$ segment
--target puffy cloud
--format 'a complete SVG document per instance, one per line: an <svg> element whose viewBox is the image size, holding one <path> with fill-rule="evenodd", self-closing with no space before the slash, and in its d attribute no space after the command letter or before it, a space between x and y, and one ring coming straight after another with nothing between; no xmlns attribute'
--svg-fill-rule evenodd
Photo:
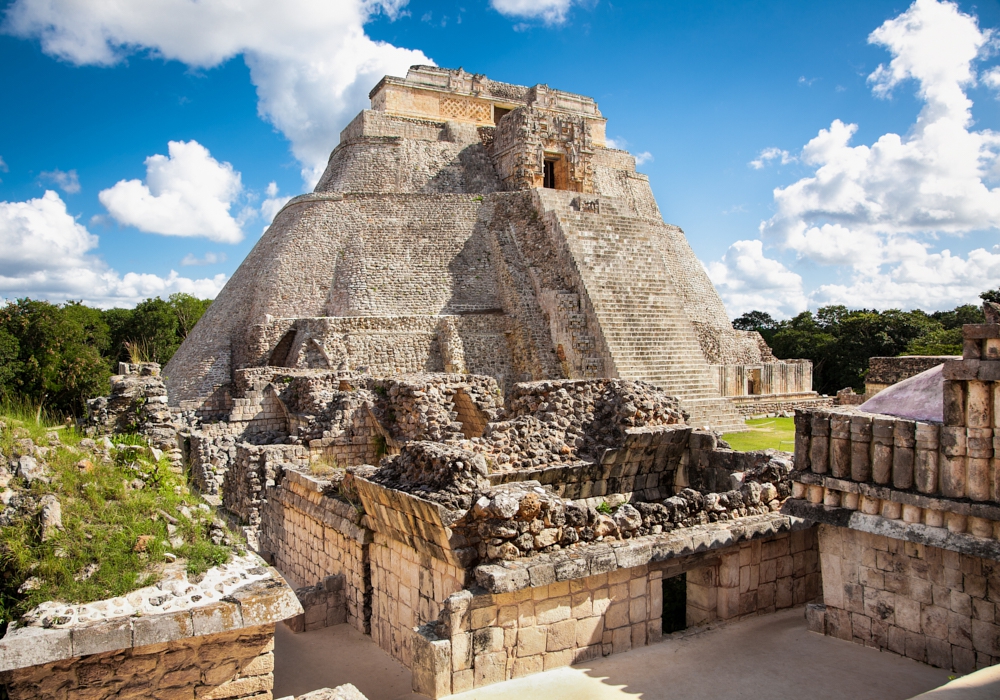
<svg viewBox="0 0 1000 700"><path fill-rule="evenodd" d="M1000 170L1000 135L989 130L972 131L971 103L964 90L976 80L972 64L990 40L990 32L979 29L975 18L960 12L955 4L933 0L917 0L906 12L873 31L868 41L886 47L893 56L888 66L882 64L868 77L876 96L886 96L903 80L914 78L923 107L910 133L905 138L893 133L884 134L873 145L850 145L858 125L835 121L804 146L801 161L816 168L815 173L773 193L777 212L759 227L764 238L822 264L851 264L870 271L872 266L901 260L895 253L908 247L895 238L930 233L957 234L1000 227L1000 190L987 184Z"/></svg>
<svg viewBox="0 0 1000 700"><path fill-rule="evenodd" d="M292 197L288 196L279 195L277 183L272 181L268 186L266 190L266 198L262 203L260 207L260 213L265 222L264 227L265 231L277 214Z"/></svg>
<svg viewBox="0 0 1000 700"><path fill-rule="evenodd" d="M223 253L206 252L203 258L199 258L191 253L187 254L181 261L181 266L200 266L218 264L227 261L227 255Z"/></svg>
<svg viewBox="0 0 1000 700"><path fill-rule="evenodd" d="M946 249L938 253L931 253L922 248L886 273L856 275L851 284L845 285L838 284L822 285L810 294L811 307L829 304L842 304L852 307L863 306L881 308L920 308L928 311L949 309L961 304L978 303L978 294L987 289L995 288L1000 277L1000 245L991 252L981 248L973 250L965 257L953 255Z"/></svg>
<svg viewBox="0 0 1000 700"><path fill-rule="evenodd" d="M636 165L639 166L643 165L648 162L652 162L654 159L652 154L648 151L644 151L635 154Z"/></svg>
<svg viewBox="0 0 1000 700"><path fill-rule="evenodd" d="M289 138L293 153L303 166L303 177L310 186L318 180L342 128L355 113L366 106L368 90L385 74L403 75L410 64L432 62L422 52L398 48L365 36L364 25L377 12L395 18L407 0L288 0L279 4L268 0L232 0L225 2L192 2L188 0L145 0L141 2L93 2L89 0L17 0L7 9L5 30L18 36L39 39L45 53L79 65L114 65L136 50L205 70L242 54L257 88L259 113Z"/></svg>
<svg viewBox="0 0 1000 700"><path fill-rule="evenodd" d="M195 141L185 142L170 141L168 145L169 156L155 155L146 158L146 183L136 180L120 181L112 187L99 193L99 199L115 220L122 224L134 226L144 232L175 236L203 236L217 242L236 243L243 238L240 222L230 214L230 209L242 191L241 175L230 164L217 162L205 147Z"/></svg>
<svg viewBox="0 0 1000 700"><path fill-rule="evenodd" d="M979 29L976 18L960 12L956 4L934 0L916 0L907 10L870 33L869 42L887 48L893 59L879 67L867 78L876 97L886 97L905 80L914 79L922 107L906 136L887 132L870 145L851 145L858 125L835 120L804 146L797 160L815 169L812 174L774 192L775 214L759 226L763 241L821 265L847 268L840 276L850 282L821 285L806 295L810 307L836 303L854 306L942 309L973 301L981 290L995 287L1000 275L1000 251L973 250L964 257L944 249L934 252L938 236L1000 229L1000 188L992 186L1000 175L1000 133L973 129L972 103L965 91L976 82L975 61L984 57L993 41L992 31ZM713 279L730 280L735 262L744 258L731 250L723 260L709 267L717 270ZM768 148L750 166L758 169L773 161L791 161L795 157L777 148ZM985 85L1000 87L1000 69L994 68L980 76ZM800 302L792 287L785 298ZM782 264L762 257L756 264Z"/></svg>
<svg viewBox="0 0 1000 700"><path fill-rule="evenodd" d="M705 266L709 276L723 300L729 314L734 318L749 310L762 310L777 316L791 316L805 309L808 301L803 291L803 282L801 276L785 267L781 262L764 256L762 242L758 240L740 240L732 244L721 259Z"/></svg>
<svg viewBox="0 0 1000 700"><path fill-rule="evenodd" d="M505 16L532 19L540 19L549 24L558 24L564 22L569 9L574 0L490 0L491 6Z"/></svg>
<svg viewBox="0 0 1000 700"><path fill-rule="evenodd" d="M0 202L0 249L5 253L0 258L0 297L12 298L22 296L60 301L77 298L98 306L133 305L146 297L182 292L204 297L214 297L225 283L226 275L196 280L182 277L172 270L167 277L130 272L121 276L103 261L90 253L98 245L98 238L90 233L67 212L65 204L56 192L49 190L42 197L22 202Z"/></svg>
<svg viewBox="0 0 1000 700"><path fill-rule="evenodd" d="M757 158L749 162L748 165L753 168L758 170L764 168L770 161L777 160L782 164L787 164L796 160L796 157L790 155L788 151L773 147L769 147L761 151Z"/></svg>
<svg viewBox="0 0 1000 700"><path fill-rule="evenodd" d="M81 189L77 172L73 170L66 172L56 169L52 171L45 171L40 173L39 178L44 181L54 184L67 193L72 194L80 193Z"/></svg>

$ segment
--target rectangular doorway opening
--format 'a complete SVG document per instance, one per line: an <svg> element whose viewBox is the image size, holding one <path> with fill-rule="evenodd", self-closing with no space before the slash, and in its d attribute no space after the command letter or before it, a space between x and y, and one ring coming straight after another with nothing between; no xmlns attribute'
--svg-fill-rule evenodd
<svg viewBox="0 0 1000 700"><path fill-rule="evenodd" d="M512 111L511 109L501 107L494 105L493 110L494 124L498 124L502 117Z"/></svg>
<svg viewBox="0 0 1000 700"><path fill-rule="evenodd" d="M761 369L754 369L750 371L748 379L748 394L753 395L758 395L762 394L762 374Z"/></svg>
<svg viewBox="0 0 1000 700"><path fill-rule="evenodd" d="M556 179L555 174L556 160L546 159L544 162L544 176L543 185L545 188L556 189Z"/></svg>
<svg viewBox="0 0 1000 700"><path fill-rule="evenodd" d="M686 573L662 579L662 634L668 634L687 629L687 590Z"/></svg>

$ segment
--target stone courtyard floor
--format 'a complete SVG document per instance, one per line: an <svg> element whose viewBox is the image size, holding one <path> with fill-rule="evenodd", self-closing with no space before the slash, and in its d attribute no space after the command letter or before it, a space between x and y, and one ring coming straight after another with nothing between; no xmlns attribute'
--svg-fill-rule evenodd
<svg viewBox="0 0 1000 700"><path fill-rule="evenodd" d="M904 700L947 683L950 672L890 654L806 631L802 607L732 624L693 629L671 636L654 645L572 667L559 669L451 696L456 700L488 700L513 697L519 700L683 700L705 698L728 700L766 698L773 700ZM347 624L295 636L279 623L275 647L275 698L348 682L357 686L370 700L390 700L423 697L410 693L410 672Z"/></svg>

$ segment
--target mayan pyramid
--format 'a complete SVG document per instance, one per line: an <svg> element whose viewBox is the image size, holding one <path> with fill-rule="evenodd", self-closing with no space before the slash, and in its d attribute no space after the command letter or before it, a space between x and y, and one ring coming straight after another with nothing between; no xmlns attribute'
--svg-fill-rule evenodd
<svg viewBox="0 0 1000 700"><path fill-rule="evenodd" d="M553 378L617 377L650 381L679 398L694 424L726 430L742 425L742 417L719 391L718 367L775 362L758 335L734 330L718 295L679 227L664 223L648 182L629 153L606 146L605 122L594 99L537 85L529 89L457 70L414 65L405 78L385 77L370 93L371 105L346 127L315 190L288 202L166 367L170 404L207 413L223 412L231 405L238 370L267 366L362 371L377 375L427 371L490 374L506 389L517 382Z"/></svg>

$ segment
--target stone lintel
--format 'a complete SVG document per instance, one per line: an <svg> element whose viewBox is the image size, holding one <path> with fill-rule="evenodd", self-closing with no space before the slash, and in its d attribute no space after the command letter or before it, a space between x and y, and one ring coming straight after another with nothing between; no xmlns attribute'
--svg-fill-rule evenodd
<svg viewBox="0 0 1000 700"><path fill-rule="evenodd" d="M275 623L301 613L302 609L294 592L277 572L272 569L268 578L251 583L238 589L221 601L157 615L125 616L103 620L92 624L61 628L24 627L11 630L0 642L0 672L9 671L93 654L171 642L183 638L204 636Z"/></svg>
<svg viewBox="0 0 1000 700"><path fill-rule="evenodd" d="M976 502L966 499L953 499L930 496L911 491L904 491L865 482L857 482L804 471L796 471L791 474L791 480L806 484L822 486L835 491L858 494L869 497L922 508L996 521L1000 521L1000 506L988 503Z"/></svg>
<svg viewBox="0 0 1000 700"><path fill-rule="evenodd" d="M961 360L950 360L944 363L942 372L944 380L957 381L1000 381L1000 361L968 359ZM995 327L1000 328L1000 324Z"/></svg>
<svg viewBox="0 0 1000 700"><path fill-rule="evenodd" d="M901 520L890 520L877 515L870 515L840 507L827 506L797 499L788 499L782 509L791 515L821 523L920 544L996 561L1000 561L1000 541L982 538L964 533L953 533L942 527L933 527L918 523L907 523Z"/></svg>
<svg viewBox="0 0 1000 700"><path fill-rule="evenodd" d="M479 565L475 570L476 581L481 587L494 594L507 593L526 588L542 586L557 582L589 577L619 569L649 566L662 570L674 567L678 560L696 555L699 561L716 552L742 542L768 537L779 533L810 528L814 523L795 516L779 512L708 525L677 529L665 534L644 536L625 541L601 542L507 562Z"/></svg>
<svg viewBox="0 0 1000 700"><path fill-rule="evenodd" d="M963 339L987 339L1000 338L1000 324L963 324Z"/></svg>

